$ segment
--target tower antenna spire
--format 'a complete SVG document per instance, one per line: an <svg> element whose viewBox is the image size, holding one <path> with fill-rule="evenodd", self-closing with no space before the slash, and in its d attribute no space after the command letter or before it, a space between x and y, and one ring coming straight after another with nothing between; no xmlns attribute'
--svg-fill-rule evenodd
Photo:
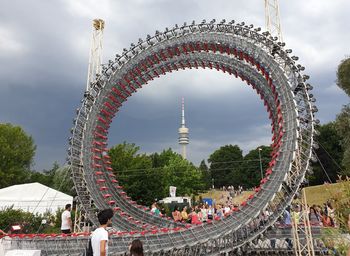
<svg viewBox="0 0 350 256"><path fill-rule="evenodd" d="M184 109L184 97L182 97L182 119L181 126L184 127L185 127L185 115L184 112L185 114Z"/></svg>
<svg viewBox="0 0 350 256"><path fill-rule="evenodd" d="M179 139L178 141L181 146L182 149L181 152L182 157L185 159L187 158L186 151L186 147L188 143L189 145L189 130L185 125L185 116L184 97L182 97L182 104L181 109L182 107L181 118L181 127L178 129Z"/></svg>

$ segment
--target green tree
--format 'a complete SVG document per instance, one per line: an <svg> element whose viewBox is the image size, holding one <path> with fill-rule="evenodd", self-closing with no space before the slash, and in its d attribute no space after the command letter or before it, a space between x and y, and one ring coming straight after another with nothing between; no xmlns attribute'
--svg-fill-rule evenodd
<svg viewBox="0 0 350 256"><path fill-rule="evenodd" d="M35 146L32 138L25 133L21 127L12 125L7 123L8 124L0 124L0 188L16 184L26 183L28 173L33 162L33 158L35 154L36 146Z"/></svg>
<svg viewBox="0 0 350 256"><path fill-rule="evenodd" d="M52 186L52 177L44 173L36 171L32 171L29 173L29 177L28 182L30 183L37 182L47 186Z"/></svg>
<svg viewBox="0 0 350 256"><path fill-rule="evenodd" d="M337 174L341 172L339 166L341 162L344 151L341 145L341 138L337 132L335 122L329 122L316 128L320 134L316 136L315 141L319 144L319 148L315 150L315 152L319 160L318 162L312 164L313 169L313 173L308 176L309 181L310 185L317 185L322 184L330 178L332 182L335 182L337 178Z"/></svg>
<svg viewBox="0 0 350 256"><path fill-rule="evenodd" d="M189 195L203 189L204 185L201 173L196 167L176 153L170 149L164 150L160 153L156 153L149 155L138 153L139 149L135 144L129 144L125 142L111 148L109 152L111 159L113 169L119 182L130 196L139 203L146 205L150 205L154 200L163 198L169 196L169 186L177 186L177 194L182 195Z"/></svg>
<svg viewBox="0 0 350 256"><path fill-rule="evenodd" d="M59 169L59 164L56 162L54 162L52 168L49 170L44 170L40 172L38 171L30 171L28 177L27 182L37 182L50 187L54 188L53 184L53 180L56 170Z"/></svg>
<svg viewBox="0 0 350 256"><path fill-rule="evenodd" d="M202 160L200 164L199 169L201 172L202 177L204 185L204 189L208 189L212 187L212 180L210 171L207 165L206 164L205 160Z"/></svg>
<svg viewBox="0 0 350 256"><path fill-rule="evenodd" d="M231 185L238 185L237 180L240 176L240 166L243 160L242 151L237 145L226 145L221 147L209 156L208 162L210 165L210 170L212 177L214 180L215 187L219 187Z"/></svg>
<svg viewBox="0 0 350 256"><path fill-rule="evenodd" d="M60 167L55 170L52 180L52 186L53 188L62 192L73 196L77 193L73 190L72 189L74 186L73 180L70 177L70 170L69 166L62 166L64 167Z"/></svg>
<svg viewBox="0 0 350 256"><path fill-rule="evenodd" d="M343 106L341 113L337 116L335 123L335 128L337 132L341 138L341 145L343 149L344 152L342 160L342 164L344 168L342 174L350 176L350 104L346 104L348 105Z"/></svg>
<svg viewBox="0 0 350 256"><path fill-rule="evenodd" d="M156 153L151 154L150 156L152 160L152 167L156 168L161 167L163 167L168 164L170 160L178 155L179 155L170 148L166 150L163 150L160 154Z"/></svg>
<svg viewBox="0 0 350 256"><path fill-rule="evenodd" d="M162 174L162 184L163 192L162 197L169 196L169 187L173 186L177 187L177 194L182 196L186 195L189 196L196 193L204 188L204 184L201 172L191 163L185 159L182 158L182 156L172 151L171 150L171 155L169 151L163 151L161 155L164 153L169 159L163 167Z"/></svg>
<svg viewBox="0 0 350 256"><path fill-rule="evenodd" d="M248 154L244 156L244 161L241 166L241 173L242 171L241 180L242 178L241 184L243 187L248 188L258 186L261 179L261 170L262 168L263 177L265 174L265 172L268 167L269 162L271 158L270 154L271 154L272 149L268 146L261 146L257 148L252 150L248 153ZM260 168L260 157L261 156L261 169ZM260 156L259 157L259 150L260 152Z"/></svg>
<svg viewBox="0 0 350 256"><path fill-rule="evenodd" d="M138 154L139 148L135 144L131 144L124 142L113 147L109 150L109 154L111 158L112 166L114 172L117 176L119 183L123 186L125 190L128 194L130 196L139 203L148 204L154 200L153 193L154 195L155 182L157 179L153 172L149 172L152 167L152 162L150 157L144 154ZM148 188L152 191L147 191ZM154 177L154 181L152 180Z"/></svg>
<svg viewBox="0 0 350 256"><path fill-rule="evenodd" d="M35 233L38 231L41 224L42 218L39 214L34 214L18 209L13 209L13 207L7 207L9 208L2 209L0 212L0 228L4 230L5 232L10 230L11 226L17 224L21 225L23 234L24 233Z"/></svg>
<svg viewBox="0 0 350 256"><path fill-rule="evenodd" d="M203 159L200 164L199 169L202 171L209 171L209 169L205 162L205 160Z"/></svg>
<svg viewBox="0 0 350 256"><path fill-rule="evenodd" d="M345 58L347 59L342 60L338 67L337 74L337 84L340 88L344 90L347 95L350 96L350 58Z"/></svg>
<svg viewBox="0 0 350 256"><path fill-rule="evenodd" d="M148 165L144 166L136 160L134 159L142 159L143 155L138 154L138 152L140 148L133 143L126 143L125 141L121 144L119 144L113 147L109 150L109 154L112 160L112 166L114 170L118 172L118 175L122 174L125 170L130 170L138 168L148 168L152 166ZM151 162L148 163L151 164Z"/></svg>
<svg viewBox="0 0 350 256"><path fill-rule="evenodd" d="M342 138L342 146L344 150L344 154L343 156L342 163L345 169L342 173L346 175L350 175L350 128L349 130L350 124L350 104L343 106L341 113L337 116L336 121L336 128L338 133ZM349 57L343 60L342 60L338 67L337 74L337 84L340 88L344 90L347 95L350 96L350 59Z"/></svg>

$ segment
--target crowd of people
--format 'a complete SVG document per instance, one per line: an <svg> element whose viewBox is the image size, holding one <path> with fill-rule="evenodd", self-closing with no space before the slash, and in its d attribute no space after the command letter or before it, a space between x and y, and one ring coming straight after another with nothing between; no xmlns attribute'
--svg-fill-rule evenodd
<svg viewBox="0 0 350 256"><path fill-rule="evenodd" d="M185 206L180 210L177 206L172 213L172 218L173 216L174 221L191 223L192 224L199 224L207 222L213 220L219 220L230 214L234 209L238 205L224 205L218 204L214 206L204 203L190 207Z"/></svg>
<svg viewBox="0 0 350 256"><path fill-rule="evenodd" d="M214 220L219 220L229 215L234 211L237 210L238 205L233 203L231 197L226 197L224 203L210 205L206 203L201 203L192 207L184 206L181 210L179 207L175 207L171 214L174 221L195 224L199 224ZM306 210L306 214L308 215L311 226L338 227L335 217L335 209L329 201L322 206L316 205L309 206ZM277 224L281 226L291 226L293 220L297 225L303 222L302 216L304 216L305 210L298 204L294 204L290 207L287 207ZM267 209L261 213L257 219L257 222L261 224L267 221L271 214ZM157 215L163 215L155 202L150 211ZM349 217L349 226L350 224L350 215Z"/></svg>
<svg viewBox="0 0 350 256"><path fill-rule="evenodd" d="M236 189L233 185L229 185L228 187L224 186L220 189L223 191L228 191L230 196L231 197L235 197L241 195L243 191L243 187L239 185ZM224 194L221 195L224 196Z"/></svg>
<svg viewBox="0 0 350 256"><path fill-rule="evenodd" d="M322 207L318 205L314 205L310 206L309 205L307 209L303 209L300 204L295 204L285 210L283 216L283 220L279 223L286 225L291 225L293 220L297 225L303 221L302 217L305 210L309 218L310 224L314 226L333 227L337 227L335 216L335 209L330 202L326 202Z"/></svg>
<svg viewBox="0 0 350 256"><path fill-rule="evenodd" d="M280 225L289 226L293 223L299 224L303 222L302 216L306 213L309 218L311 225L333 227L337 227L337 224L335 220L335 210L331 203L329 201L322 206L324 207L314 205L304 210L299 204L294 204L286 209L279 222ZM222 205L223 204L210 205L206 203L202 203L191 207L184 206L181 210L176 206L172 214L174 221L184 222L194 224L199 224L213 220L219 220L231 214L236 209L237 205L232 204ZM108 250L108 234L106 231L106 227L111 224L111 220L113 213L111 209L107 209L99 213L98 218L100 222L101 226L92 233L91 240L94 253L99 251L103 256ZM143 248L141 240L136 239L130 244L129 249L130 255L139 256L143 256ZM272 212L265 210L259 216L256 220L256 226L263 225L268 219ZM162 215L156 202L151 206L151 212L156 215ZM292 248L291 240L286 239L287 247ZM270 242L273 249L276 242L273 238ZM349 216L349 224L350 222L350 214Z"/></svg>

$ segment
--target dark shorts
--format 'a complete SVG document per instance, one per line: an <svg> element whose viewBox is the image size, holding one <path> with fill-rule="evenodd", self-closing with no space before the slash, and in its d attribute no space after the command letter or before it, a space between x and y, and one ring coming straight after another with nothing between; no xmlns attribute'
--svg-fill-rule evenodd
<svg viewBox="0 0 350 256"><path fill-rule="evenodd" d="M69 229L65 229L67 230L61 230L62 233L67 234L71 234L71 230Z"/></svg>

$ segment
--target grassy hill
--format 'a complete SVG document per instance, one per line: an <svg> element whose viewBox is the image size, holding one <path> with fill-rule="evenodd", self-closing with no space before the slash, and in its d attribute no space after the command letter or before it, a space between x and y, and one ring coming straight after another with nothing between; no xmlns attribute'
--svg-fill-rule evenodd
<svg viewBox="0 0 350 256"><path fill-rule="evenodd" d="M329 184L320 185L316 186L306 187L306 193L307 203L310 205L323 205L323 203L328 202L326 201L332 197L340 198L339 197L340 195L348 192L350 186L350 182L343 182L339 183Z"/></svg>
<svg viewBox="0 0 350 256"><path fill-rule="evenodd" d="M326 201L332 197L340 197L336 195L347 193L350 187L350 181L348 182L336 183L332 184L328 184L320 185L316 186L306 187L306 192L307 202L310 206L315 204L316 205L320 205L322 206ZM199 195L203 198L213 198L217 204L225 204L229 195L229 192L220 190L210 190L207 192ZM239 204L245 200L249 197L249 195L253 194L253 191L243 191L241 195L233 198L233 204ZM198 201L198 196L196 198Z"/></svg>
<svg viewBox="0 0 350 256"><path fill-rule="evenodd" d="M229 195L229 191L215 190L212 189L205 193L200 194L199 196L200 196L203 198L211 198L215 200L216 204L226 204L227 198ZM233 200L232 200L234 204L239 204L245 200L249 197L249 195L253 194L253 191L243 191L241 195L238 196L233 198ZM195 198L198 200L198 197Z"/></svg>

